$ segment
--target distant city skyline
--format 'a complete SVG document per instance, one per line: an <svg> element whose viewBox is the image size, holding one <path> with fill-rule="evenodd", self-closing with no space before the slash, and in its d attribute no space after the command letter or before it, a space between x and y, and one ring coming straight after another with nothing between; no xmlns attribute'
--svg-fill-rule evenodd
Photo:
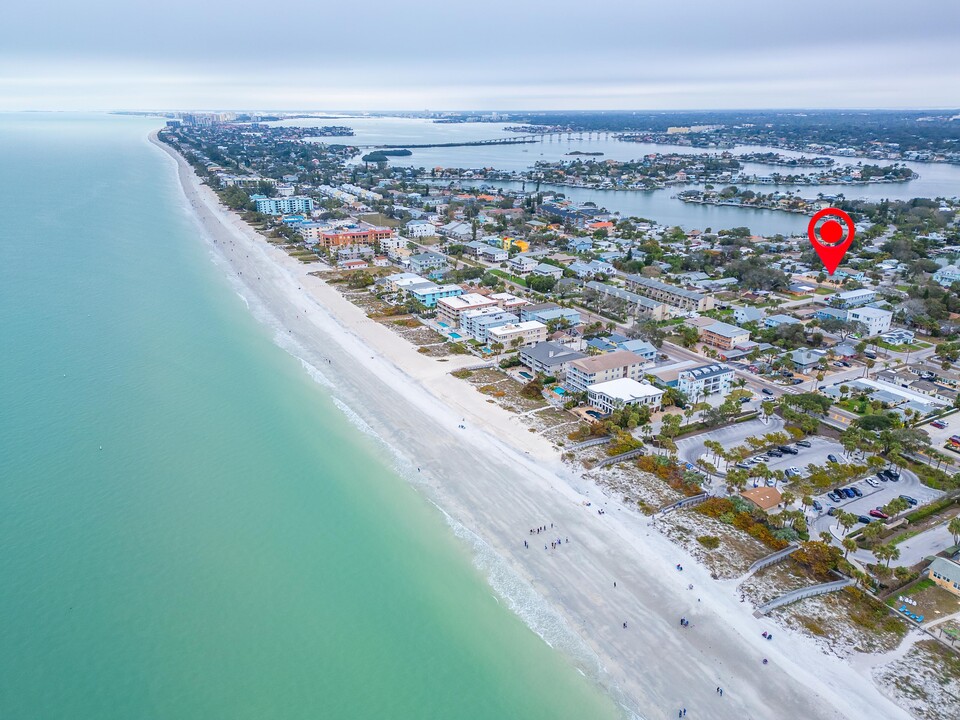
<svg viewBox="0 0 960 720"><path fill-rule="evenodd" d="M249 0L197 4L181 0L135 7L119 0L95 0L81 5L42 0L5 9L5 25L10 29L0 50L0 110L209 109L499 110L608 109L950 108L960 106L960 64L955 43L960 34L960 6L952 3L922 4L908 8L892 0L857 3L809 2L800 7L773 7L750 0L733 0L720 4L696 0L685 5L557 0L546 9L498 0L467 8L381 1L325 7L303 0L285 2L274 17L271 7Z"/></svg>

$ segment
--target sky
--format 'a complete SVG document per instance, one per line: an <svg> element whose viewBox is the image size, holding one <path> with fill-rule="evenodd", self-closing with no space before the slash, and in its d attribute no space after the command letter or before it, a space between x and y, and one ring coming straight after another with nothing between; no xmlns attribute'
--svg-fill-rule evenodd
<svg viewBox="0 0 960 720"><path fill-rule="evenodd" d="M549 2L380 0L347 3L342 0L167 0L150 4L125 0L36 0L6 4L0 46L0 110L190 109L194 110L697 109L748 108L960 108L960 3L950 0L808 0L796 4L754 0L553 0Z"/></svg>

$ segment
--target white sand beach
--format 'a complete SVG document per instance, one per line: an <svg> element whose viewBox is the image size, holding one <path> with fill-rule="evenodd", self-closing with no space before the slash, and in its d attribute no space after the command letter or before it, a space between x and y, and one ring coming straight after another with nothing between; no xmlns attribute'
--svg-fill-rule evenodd
<svg viewBox="0 0 960 720"><path fill-rule="evenodd" d="M238 283L256 315L276 328L278 342L317 370L332 384L331 393L359 415L372 432L410 461L405 473L414 485L450 517L452 526L464 537L497 594L534 629L616 697L631 715L648 719L673 717L685 706L690 717L738 720L745 718L910 718L880 692L871 679L871 670L824 655L813 642L754 617L750 605L741 603L733 585L714 582L706 570L650 526L650 519L624 507L566 465L548 441L527 430L513 415L491 403L470 385L448 374L458 367L477 363L472 357L441 362L421 354L401 337L375 322L321 280L308 274L318 267L303 264L267 242L235 214L222 207L213 191L202 185L188 164L154 137L150 139L176 160L183 191L216 257ZM553 537L565 539L557 549L543 549ZM531 538L528 529L544 525L549 531ZM770 643L761 636L766 629L777 634ZM680 628L680 616L690 619L691 628Z"/></svg>

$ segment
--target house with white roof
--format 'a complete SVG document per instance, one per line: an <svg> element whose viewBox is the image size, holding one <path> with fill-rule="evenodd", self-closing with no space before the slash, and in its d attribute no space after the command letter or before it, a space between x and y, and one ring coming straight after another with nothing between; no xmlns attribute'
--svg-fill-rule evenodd
<svg viewBox="0 0 960 720"><path fill-rule="evenodd" d="M621 378L591 385L587 387L588 403L604 414L608 414L618 409L628 406L646 405L654 412L659 410L662 404L663 390L652 385L629 378Z"/></svg>

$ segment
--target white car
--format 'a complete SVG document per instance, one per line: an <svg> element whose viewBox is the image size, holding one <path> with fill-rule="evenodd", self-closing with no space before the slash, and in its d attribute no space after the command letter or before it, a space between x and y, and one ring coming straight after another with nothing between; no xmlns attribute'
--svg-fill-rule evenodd
<svg viewBox="0 0 960 720"><path fill-rule="evenodd" d="M799 477L802 473L797 467L791 467L786 470L786 475L791 476L795 476Z"/></svg>
<svg viewBox="0 0 960 720"><path fill-rule="evenodd" d="M866 479L866 483L872 487L876 488L879 487L879 483L873 478L871 477Z"/></svg>

